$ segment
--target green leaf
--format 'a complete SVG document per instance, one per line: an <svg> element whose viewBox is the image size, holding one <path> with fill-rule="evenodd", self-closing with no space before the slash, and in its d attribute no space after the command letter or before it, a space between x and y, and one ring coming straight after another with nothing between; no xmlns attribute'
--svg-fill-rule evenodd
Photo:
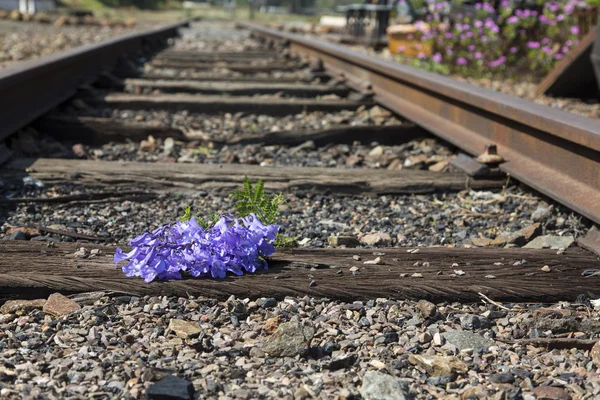
<svg viewBox="0 0 600 400"><path fill-rule="evenodd" d="M184 211L184 212L183 216L180 217L180 221L182 222L186 222L190 220L192 216L191 210L191 206L187 206Z"/></svg>

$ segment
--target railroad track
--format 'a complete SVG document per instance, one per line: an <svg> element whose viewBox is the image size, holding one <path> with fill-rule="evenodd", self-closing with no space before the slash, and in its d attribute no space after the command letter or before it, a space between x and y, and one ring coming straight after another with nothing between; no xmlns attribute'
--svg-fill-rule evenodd
<svg viewBox="0 0 600 400"><path fill-rule="evenodd" d="M209 399L222 392L233 397L350 398L338 386L370 398L370 378L376 387L399 385L393 392L442 397L472 389L469 383L455 390L430 380L437 374L416 357L389 364L402 353L438 349L447 341L472 363L473 351L440 334L462 324L462 330L488 331L486 319L507 321L480 345L489 347L494 334L503 350L521 345L590 350L597 320L588 300L600 297L598 252L600 235L571 210L600 223L600 206L593 201L598 189L598 123L380 61L325 43L247 24L235 32L219 26L197 24L164 47L177 25L56 56L0 72L0 93L15 93L14 97L2 95L1 137L7 144L0 148L0 224L6 240L0 240L0 301L43 299L57 292L69 295L72 307L85 307L81 321L63 320L76 331L54 330L51 339L60 349L59 361L77 347L78 357L89 357L70 340L85 330L90 348L105 346L124 355L128 369L97 377L98 396L126 395L136 399L163 375L179 372ZM204 211L229 212L233 204L227 193L241 185L245 176L263 180L268 192L283 192L289 202L282 210L282 228L303 246L279 251L271 258L269 270L220 280L202 279L148 283L124 276L113 264L114 250L145 230L174 221L189 203ZM263 359L264 354L247 350L259 333L246 331L254 319L276 325L297 315L306 323L353 324L349 331L341 326L317 332L343 344L326 351L326 341L311 350L326 381L297 383L307 372L248 387L235 371L256 368L238 359ZM15 366L28 359L13 349L28 338L11 333L6 340L0 330L0 357L7 348L9 363L0 365L2 395L37 392L14 374ZM398 375L409 364L433 376L417 385L379 382L381 371L359 380L330 380L334 370L347 369L350 376L366 366ZM40 303L6 303L0 311L0 327L21 332L34 332ZM55 373L40 384L60 397L79 392L72 382L86 378L68 376L69 386L51 386ZM506 161L497 165L484 165L462 152L477 156L491 144ZM552 379L538 373L522 386L540 398ZM171 322L187 318L196 313L205 331L188 334ZM384 338L349 345L341 340L367 328ZM569 208L545 204L537 194L514 183L514 177ZM96 339L89 326L103 327L108 320L121 331ZM563 324L578 335L538 338L540 332L565 333L556 326ZM484 309L466 304L485 301L487 318L467 320L466 315L483 313ZM542 307L546 302L571 301L560 309ZM482 381L499 371L488 363ZM313 316L340 308L336 318ZM244 347L236 342L235 330L244 332ZM466 373L457 362L447 374ZM57 80L49 79L58 68L65 71ZM386 362L374 362L363 347ZM509 393L514 379L502 378ZM500 388L481 389L483 398ZM124 52L142 52L123 60ZM104 359L100 371L114 365ZM156 340L168 347L154 350Z"/></svg>
<svg viewBox="0 0 600 400"><path fill-rule="evenodd" d="M340 196L357 195L403 195L499 189L508 182L506 172L597 222L600 217L592 191L582 195L580 184L596 191L600 183L595 179L597 122L490 93L431 76L417 77L400 67L373 60L324 43L250 25L242 25L263 41L248 51L194 51L169 48L155 52L179 25L134 35L4 71L0 88L11 87L29 77L32 86L24 87L17 102L6 106L15 113L3 115L6 130L29 124L40 134L67 143L79 143L79 159L27 158L29 139L26 129L12 144L21 153L3 166L2 179L9 182L31 179L39 184L75 188L83 193L38 198L21 195L1 200L6 208L26 204L86 204L157 199L170 192L191 196L199 191L224 193L239 186L245 175L264 180L267 190L289 192L297 189ZM207 144L221 148L231 146L323 146L360 141L401 144L426 134L412 121L470 153L482 152L485 144L495 144L506 161L492 169L461 153L460 157L434 157L439 168L402 170L396 161L396 170L300 168L294 165L271 168L245 161L241 170L235 151L220 159L206 159L201 163L177 162L165 152L168 163L141 163L114 156L108 161L90 155L103 153L95 147L118 141L133 141L155 147L151 140L177 141L182 147ZM582 276L582 271L593 269L599 248L595 231L578 242L590 252L573 249L573 261L567 255L557 262L555 250L505 250L514 260L537 258L541 260L516 269L491 265L488 272L463 281L451 279L440 286L440 277L421 279L405 287L403 277L413 274L414 255L398 253L394 259L407 268L390 287L387 296L474 300L482 293L504 301L533 300L556 300L598 293L594 280ZM343 122L323 128L283 131L214 135L172 124L154 124L116 115L140 112L254 115L273 116L350 113L374 107L377 102L409 119L386 123L391 114L382 108L366 123ZM33 297L58 290L83 291L90 289L151 293L155 286L118 279L119 273L103 258L106 268L97 276L90 276L87 267L71 274L71 262L59 262L43 280L34 271L40 265L31 261L28 244L2 241L3 252L14 255L1 261L3 297ZM361 291L350 280L348 289L334 290L338 281L313 287L304 286L305 271L294 268L290 285L281 295L297 293L330 296L332 291L345 300L361 299L380 290L377 273L360 278ZM28 108L18 102L36 89L49 90L58 84L46 77L62 64L76 80L67 80L58 96L38 99ZM444 249L441 257L463 261L505 255L500 249ZM203 293L214 283L205 281L160 284L166 294ZM238 287L219 289L219 295L259 295L268 289L257 289L254 277L243 277ZM80 233L63 230L64 237L102 242L121 243L128 238L94 234L87 228ZM315 257L309 249L281 252L284 266ZM548 264L560 265L563 280L558 286L548 282L540 268ZM329 249L316 252L332 258L331 265L346 264L347 253ZM142 58L120 59L120 68L110 70L124 50L146 50ZM578 178L565 179L556 171L566 165L577 166ZM26 276L12 272L16 258L33 268ZM554 140L560 135L580 142L577 150ZM43 232L60 235L62 231L35 224ZM77 95L66 107L59 104L76 91ZM387 272L391 264L371 267ZM72 251L73 247L60 247L57 253ZM336 272L328 269L314 273L330 275ZM103 60L92 72L88 65ZM499 240L500 246L516 242ZM93 84L82 86L82 78ZM379 157L370 152L366 159ZM28 278L37 275L34 285Z"/></svg>

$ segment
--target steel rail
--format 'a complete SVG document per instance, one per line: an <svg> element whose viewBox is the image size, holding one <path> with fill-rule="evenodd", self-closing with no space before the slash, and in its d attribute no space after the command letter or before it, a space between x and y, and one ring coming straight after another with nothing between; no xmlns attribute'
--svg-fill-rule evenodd
<svg viewBox="0 0 600 400"><path fill-rule="evenodd" d="M419 125L470 154L477 155L482 153L486 145L495 144L506 161L499 167L515 178L595 222L600 224L600 121L576 115L554 108L544 106L522 99L374 57L319 40L245 23L239 26L271 40L288 42L292 53L320 59L328 73L344 74L349 85L359 89L370 83L377 102Z"/></svg>
<svg viewBox="0 0 600 400"><path fill-rule="evenodd" d="M0 141L17 131L51 109L74 95L79 86L94 81L102 71L113 69L122 58L131 57L146 46L156 46L161 44L168 38L176 35L179 28L188 25L187 20L157 28L125 35L96 44L86 45L62 52L58 52L38 59L17 64L0 70Z"/></svg>

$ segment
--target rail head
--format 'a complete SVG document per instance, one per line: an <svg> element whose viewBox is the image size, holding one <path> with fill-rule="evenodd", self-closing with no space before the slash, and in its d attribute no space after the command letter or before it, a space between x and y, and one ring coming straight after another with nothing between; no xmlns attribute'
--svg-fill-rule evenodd
<svg viewBox="0 0 600 400"><path fill-rule="evenodd" d="M505 94L454 80L450 78L384 60L317 39L300 36L252 24L240 24L241 28L249 29L259 36L288 43L293 52L321 60L327 72L335 74L343 73L348 83L356 89L370 83L376 101L467 152L476 155L484 150L485 145L496 144L499 152L506 161L500 167L517 179L594 221L600 224L600 154L600 121L576 115Z"/></svg>

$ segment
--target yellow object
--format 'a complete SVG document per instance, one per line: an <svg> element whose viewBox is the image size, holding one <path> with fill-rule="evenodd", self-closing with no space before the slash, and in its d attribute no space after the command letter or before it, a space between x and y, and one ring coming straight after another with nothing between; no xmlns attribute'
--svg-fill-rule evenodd
<svg viewBox="0 0 600 400"><path fill-rule="evenodd" d="M388 46L390 52L394 54L400 54L411 57L416 57L419 53L423 53L426 56L431 56L432 52L432 48L431 43L424 43L419 40L420 32L414 25L408 25L393 25L387 28ZM423 27L428 29L428 26Z"/></svg>

